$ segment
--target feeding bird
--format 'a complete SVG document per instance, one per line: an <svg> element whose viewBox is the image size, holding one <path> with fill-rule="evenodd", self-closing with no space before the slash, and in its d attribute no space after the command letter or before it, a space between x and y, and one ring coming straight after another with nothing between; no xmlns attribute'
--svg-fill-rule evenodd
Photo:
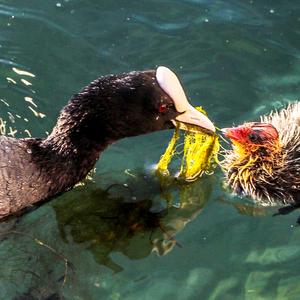
<svg viewBox="0 0 300 300"><path fill-rule="evenodd" d="M24 208L55 196L70 189L85 177L95 164L101 152L114 142L123 138L135 136L161 130L174 128L176 121L201 127L214 132L215 128L212 122L203 114L190 105L182 87L176 75L170 69L161 66L155 70L134 72L100 77L85 87L71 98L61 112L56 124L49 136L45 138L16 138L0 136L0 219L16 213Z"/></svg>
<svg viewBox="0 0 300 300"><path fill-rule="evenodd" d="M260 122L248 122L236 127L223 129L224 135L232 141L232 149L224 151L224 159L221 163L226 175L228 185L238 194L248 195L263 205L272 205L280 203L287 204L300 204L300 102L296 102L281 110L272 112L270 115L261 117Z"/></svg>

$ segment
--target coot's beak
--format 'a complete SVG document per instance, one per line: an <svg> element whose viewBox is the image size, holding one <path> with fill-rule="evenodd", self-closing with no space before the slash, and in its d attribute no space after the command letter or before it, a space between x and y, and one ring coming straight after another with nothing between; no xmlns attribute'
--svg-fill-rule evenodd
<svg viewBox="0 0 300 300"><path fill-rule="evenodd" d="M174 103L176 110L180 113L172 122L174 123L179 122L181 128L185 130L187 129L185 124L189 124L194 125L212 132L216 131L215 127L208 117L194 108L188 101L184 92L183 88L174 72L167 68L162 66L157 68L156 77L157 81L162 89L170 96Z"/></svg>

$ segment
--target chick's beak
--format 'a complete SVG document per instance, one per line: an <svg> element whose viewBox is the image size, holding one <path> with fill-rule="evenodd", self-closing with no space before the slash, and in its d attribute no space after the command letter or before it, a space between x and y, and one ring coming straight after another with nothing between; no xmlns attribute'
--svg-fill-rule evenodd
<svg viewBox="0 0 300 300"><path fill-rule="evenodd" d="M215 127L208 117L194 108L188 101L184 92L183 88L174 72L167 68L162 66L157 68L156 77L157 81L164 92L168 94L173 101L176 109L180 113L174 120L170 120L174 123L179 122L180 128L185 130L188 128L184 125L186 124L194 125L207 130L211 132L215 132L216 131Z"/></svg>
<svg viewBox="0 0 300 300"><path fill-rule="evenodd" d="M233 141L240 141L240 131L239 127L234 127L230 128L222 128L221 130L222 132L225 136L226 137Z"/></svg>

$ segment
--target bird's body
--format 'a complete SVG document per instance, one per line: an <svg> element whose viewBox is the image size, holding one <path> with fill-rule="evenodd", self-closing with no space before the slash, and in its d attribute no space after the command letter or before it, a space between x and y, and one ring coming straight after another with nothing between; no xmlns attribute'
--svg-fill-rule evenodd
<svg viewBox="0 0 300 300"><path fill-rule="evenodd" d="M270 205L280 203L296 203L300 202L300 101L278 112L273 112L268 116L263 116L260 123L246 123L235 128L228 128L224 130L226 135L233 141L233 149L225 151L225 158L222 163L227 177L228 183L236 193L247 195L264 205Z"/></svg>
<svg viewBox="0 0 300 300"><path fill-rule="evenodd" d="M74 147L66 141L60 146L63 148L57 148L57 144L53 144L49 139L35 139L31 138L25 139L17 139L4 136L0 136L0 218L12 214L41 200L46 199L69 189L86 176L93 167L97 160L101 151L107 146L104 144L89 148L87 144L81 147ZM62 142L65 138L61 136Z"/></svg>
<svg viewBox="0 0 300 300"><path fill-rule="evenodd" d="M74 95L63 109L51 134L46 138L41 139L35 138L22 139L0 136L0 220L38 202L52 197L70 189L77 183L85 177L95 164L101 152L110 144L120 139L166 129L174 128L173 122L179 117L181 121L214 130L214 126L207 117L194 109L188 102L177 78L173 72L164 67L159 67L158 70L126 73L119 75L112 75L101 77L87 86L79 93Z"/></svg>

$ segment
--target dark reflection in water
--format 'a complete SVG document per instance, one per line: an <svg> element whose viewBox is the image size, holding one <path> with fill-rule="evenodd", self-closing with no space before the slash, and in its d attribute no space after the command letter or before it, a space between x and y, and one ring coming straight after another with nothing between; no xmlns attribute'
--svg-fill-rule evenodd
<svg viewBox="0 0 300 300"><path fill-rule="evenodd" d="M203 181L188 185L184 184L171 185L166 188L161 188L160 184L152 177L142 177L133 179L124 184L115 184L104 190L90 186L74 193L74 197L68 197L56 202L53 206L55 210L59 229L64 241L70 240L74 243L87 243L89 249L98 263L107 266L115 272L123 271L123 267L114 262L110 255L114 252L119 252L131 259L139 259L144 258L154 252L160 255L167 255L175 246L182 247L175 237L182 229L200 213L211 194L213 181L211 177L206 177ZM175 199L180 202L174 203Z"/></svg>
<svg viewBox="0 0 300 300"><path fill-rule="evenodd" d="M4 267L0 273L1 282L14 291L15 299L62 299L65 290L77 285L80 274L77 273L76 252L86 256L91 252L94 262L99 263L99 272L103 272L103 266L115 274L127 270L129 266L115 260L114 253L120 253L131 260L138 260L145 259L153 253L163 257L173 251L175 247L184 248L185 244L175 237L185 228L187 224L197 218L213 194L216 185L221 184L212 176L205 176L199 181L192 184L184 184L174 181L162 186L156 177L139 175L122 182L110 185L106 188L99 188L96 183L89 181L70 192L63 195L48 205L53 206L54 214L49 214L49 209L42 207L33 213L37 216L27 226L37 229L37 236L33 232L28 235L21 220L16 219L1 224L2 242L0 249ZM217 202L234 207L239 214L256 217L264 216L270 214L270 209L254 205L248 202L236 201L224 193L218 196ZM44 233L45 238L39 238L40 232ZM22 289L18 286L22 279ZM24 217L31 218L30 213ZM57 226L52 220L56 218ZM62 240L57 240L60 234Z"/></svg>
<svg viewBox="0 0 300 300"><path fill-rule="evenodd" d="M47 299L62 299L62 294L65 278L71 279L73 275L73 269L72 265L60 251L59 246L47 241L39 239L36 235L31 235L25 230L19 229L18 220L12 219L8 222L1 224L0 237L1 242L0 253L2 261L0 271L0 282L1 288L0 295L0 299L28 300ZM36 222L36 225L44 229L42 222Z"/></svg>
<svg viewBox="0 0 300 300"><path fill-rule="evenodd" d="M76 248L76 244L83 245L84 250L91 253L97 263L110 269L115 273L123 271L124 267L112 259L111 254L118 252L133 260L145 258L154 252L161 256L166 255L176 247L184 247L176 238L176 234L183 230L185 226L199 215L211 195L214 179L208 176L199 182L187 185L175 182L162 186L157 179L152 176L142 176L129 179L126 183L109 185L107 189L100 189L95 183L87 181L85 185L65 194L50 204L54 208L58 229L62 238L60 243L55 235L53 240L41 239L33 233L28 234L22 223L22 219L12 219L1 224L1 243L0 252L4 267L0 271L1 284L5 284L7 290L15 290L15 299L60 299L65 286L76 283L77 279L76 267L74 268L70 254L64 255L65 243L70 244L71 251ZM51 232L58 230L53 226L47 227L52 216L43 212L43 207L34 212L37 216L28 227L40 229L47 235L51 236ZM22 288L18 287L22 277Z"/></svg>

